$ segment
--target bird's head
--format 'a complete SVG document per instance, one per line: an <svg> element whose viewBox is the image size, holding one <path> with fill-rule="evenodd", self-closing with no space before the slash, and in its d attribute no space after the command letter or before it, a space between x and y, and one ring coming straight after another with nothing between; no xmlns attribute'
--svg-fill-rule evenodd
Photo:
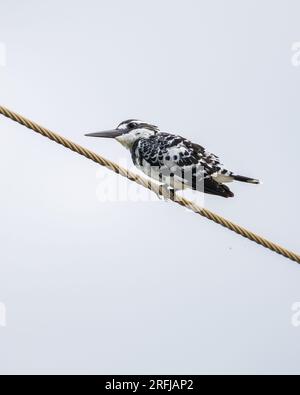
<svg viewBox="0 0 300 395"><path fill-rule="evenodd" d="M159 130L157 126L138 120L131 119L122 122L118 125L116 129L88 134L85 136L92 137L113 138L126 147L130 149L137 140L141 138L147 138L151 136L156 134Z"/></svg>

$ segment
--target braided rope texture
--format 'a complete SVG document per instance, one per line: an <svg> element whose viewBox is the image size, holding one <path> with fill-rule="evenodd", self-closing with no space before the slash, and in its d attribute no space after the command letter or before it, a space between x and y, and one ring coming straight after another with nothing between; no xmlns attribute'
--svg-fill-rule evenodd
<svg viewBox="0 0 300 395"><path fill-rule="evenodd" d="M254 242L262 246L295 262L300 263L300 255L290 251L226 219L206 209L201 207L190 201L180 196L171 196L167 195L167 191L162 188L157 184L125 169L113 162L63 137L12 111L4 107L0 106L0 114L24 126L61 145L107 168L120 175L129 179L161 196L173 201L182 206L191 210L196 213Z"/></svg>

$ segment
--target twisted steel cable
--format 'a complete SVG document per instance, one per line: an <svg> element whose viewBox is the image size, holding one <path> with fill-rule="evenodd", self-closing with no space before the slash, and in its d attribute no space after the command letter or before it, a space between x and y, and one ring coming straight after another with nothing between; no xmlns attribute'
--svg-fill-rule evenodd
<svg viewBox="0 0 300 395"><path fill-rule="evenodd" d="M180 196L174 196L170 197L167 192L157 184L125 169L113 162L65 138L10 110L4 107L0 106L0 114L26 127L75 152L97 163L130 180L135 182L152 191L158 195L167 198L220 225L262 246L295 262L300 263L300 255L295 253L260 236L206 209L201 207L194 203Z"/></svg>

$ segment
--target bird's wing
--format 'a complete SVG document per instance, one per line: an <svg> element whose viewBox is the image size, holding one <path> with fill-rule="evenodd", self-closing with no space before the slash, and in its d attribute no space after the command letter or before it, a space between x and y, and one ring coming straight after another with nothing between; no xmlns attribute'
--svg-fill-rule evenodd
<svg viewBox="0 0 300 395"><path fill-rule="evenodd" d="M215 174L224 174L228 172L222 168L219 158L215 155L206 151L205 148L182 137L161 132L146 139L142 139L138 141L132 152L133 161L139 167L149 176L162 181L177 189L189 188L211 194L227 197L233 196L232 192L225 186L216 181Z"/></svg>
<svg viewBox="0 0 300 395"><path fill-rule="evenodd" d="M204 179L221 170L222 166L221 166L219 158L213 154L207 152L205 148L186 139L180 136L176 136L168 133L158 133L158 134L147 139L141 139L137 147L138 151L136 157L146 161L150 166L158 168L161 173L165 175L174 173L178 177L184 178L184 174L185 172L187 177L191 172L198 174L196 175Z"/></svg>

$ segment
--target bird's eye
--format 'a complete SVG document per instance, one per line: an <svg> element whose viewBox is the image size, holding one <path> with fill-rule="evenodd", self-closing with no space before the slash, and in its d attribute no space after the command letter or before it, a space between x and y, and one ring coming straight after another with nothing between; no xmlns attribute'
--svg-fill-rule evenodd
<svg viewBox="0 0 300 395"><path fill-rule="evenodd" d="M132 122L128 124L128 128L131 129L133 129L136 125L136 124Z"/></svg>

